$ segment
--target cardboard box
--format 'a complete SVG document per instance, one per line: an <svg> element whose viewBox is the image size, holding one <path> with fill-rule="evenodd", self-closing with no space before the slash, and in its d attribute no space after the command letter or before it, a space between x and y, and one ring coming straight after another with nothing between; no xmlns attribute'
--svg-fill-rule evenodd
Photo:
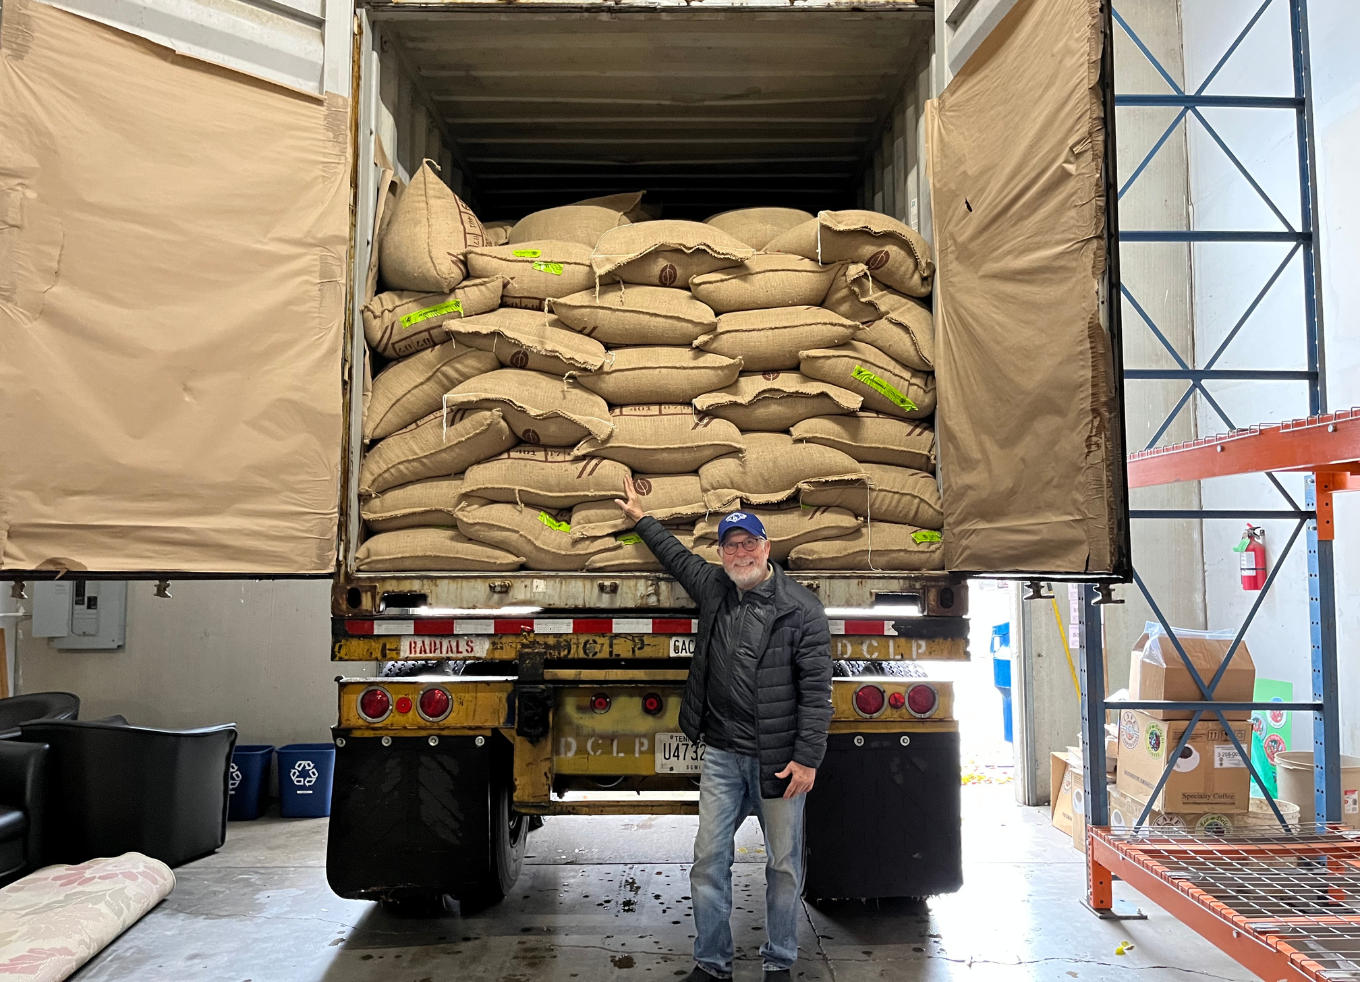
<svg viewBox="0 0 1360 982"><path fill-rule="evenodd" d="M1144 633L1135 644L1130 665L1129 700L1152 700L1202 701L1202 694L1170 639L1163 634ZM1250 653L1244 641L1238 648L1229 667L1215 691L1215 699L1219 701L1249 702L1253 699L1256 669ZM1202 637L1189 632L1176 636L1206 685L1212 680L1232 644L1231 639ZM1157 710L1150 713L1154 718L1168 720L1192 718L1193 712ZM1225 713L1229 720L1248 720L1250 712Z"/></svg>
<svg viewBox="0 0 1360 982"><path fill-rule="evenodd" d="M1201 720L1153 806L1165 813L1245 812L1249 810L1250 775L1248 768L1218 721ZM1139 801L1147 801L1165 767L1167 756L1178 744L1189 722L1176 720L1163 721L1147 713L1128 709L1121 711L1119 763L1116 785L1118 790ZM1232 731L1244 748L1250 746L1250 722L1232 722Z"/></svg>
<svg viewBox="0 0 1360 982"><path fill-rule="evenodd" d="M1052 752L1050 770L1051 788L1051 819L1054 827L1072 837L1074 849L1085 854L1086 809L1085 804L1084 773L1081 755L1078 748L1068 748L1067 752ZM1107 785L1107 792L1113 790L1112 786Z"/></svg>
<svg viewBox="0 0 1360 982"><path fill-rule="evenodd" d="M1230 834L1234 829L1235 823L1243 817L1241 813L1216 812L1197 813L1189 812L1164 812L1153 808L1143 826L1158 827L1168 827L1199 831L1217 835ZM1111 828L1133 828L1138 821L1146 802L1119 791L1116 787L1109 790L1109 815Z"/></svg>

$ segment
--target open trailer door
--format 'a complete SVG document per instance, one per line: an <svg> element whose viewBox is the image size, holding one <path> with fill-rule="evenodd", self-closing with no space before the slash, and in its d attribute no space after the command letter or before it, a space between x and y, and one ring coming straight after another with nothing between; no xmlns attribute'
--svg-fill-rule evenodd
<svg viewBox="0 0 1360 982"><path fill-rule="evenodd" d="M1106 302L1112 293L1107 203L1110 162L1106 154L1107 14L1098 0L1016 0L928 108L927 143L938 268L936 314L939 454L944 493L946 563L951 571L1127 575L1127 525L1119 386L1112 353L1117 347L1117 312Z"/></svg>
<svg viewBox="0 0 1360 982"><path fill-rule="evenodd" d="M351 16L344 3L283 5L242 3L232 10L190 0L167 5L75 0L79 14L32 0L4 4L0 51L0 429L0 578L37 570L119 574L124 578L166 573L249 575L326 574L334 571L342 441L342 363L351 195L348 98Z"/></svg>

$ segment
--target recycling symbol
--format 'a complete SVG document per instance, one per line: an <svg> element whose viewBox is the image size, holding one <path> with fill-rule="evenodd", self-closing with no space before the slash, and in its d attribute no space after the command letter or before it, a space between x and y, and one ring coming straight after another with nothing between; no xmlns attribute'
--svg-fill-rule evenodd
<svg viewBox="0 0 1360 982"><path fill-rule="evenodd" d="M310 760L299 760L293 766L290 773L290 777L294 785L310 787L316 782L319 776L317 769Z"/></svg>
<svg viewBox="0 0 1360 982"><path fill-rule="evenodd" d="M234 791L242 781L242 775L237 763L233 762L230 764L229 777L229 791Z"/></svg>

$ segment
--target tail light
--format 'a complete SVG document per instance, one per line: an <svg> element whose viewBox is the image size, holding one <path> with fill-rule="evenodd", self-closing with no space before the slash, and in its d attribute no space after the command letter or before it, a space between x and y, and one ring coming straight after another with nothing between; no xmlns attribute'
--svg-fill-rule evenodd
<svg viewBox="0 0 1360 982"><path fill-rule="evenodd" d="M413 707L413 703L410 697L405 695L397 697L395 705L396 712L401 715L405 715L410 713Z"/></svg>
<svg viewBox="0 0 1360 982"><path fill-rule="evenodd" d="M660 714L664 707L664 703L661 697L655 693L647 693L642 700L642 710L648 715L655 716Z"/></svg>
<svg viewBox="0 0 1360 982"><path fill-rule="evenodd" d="M886 705L886 698L884 690L877 685L867 684L859 687L854 693L853 701L856 712L862 716L868 718L876 717L882 714Z"/></svg>
<svg viewBox="0 0 1360 982"><path fill-rule="evenodd" d="M450 694L444 689L439 687L432 687L424 690L419 696L417 704L420 715L429 722L438 722L446 718L451 710L452 703Z"/></svg>
<svg viewBox="0 0 1360 982"><path fill-rule="evenodd" d="M906 704L906 696L901 692L894 692L889 694L888 699L889 707L895 710L901 710Z"/></svg>
<svg viewBox="0 0 1360 982"><path fill-rule="evenodd" d="M357 702L358 713L365 721L373 723L381 722L388 717L392 708L392 700L388 691L380 686L372 686L361 692Z"/></svg>
<svg viewBox="0 0 1360 982"><path fill-rule="evenodd" d="M938 695L936 690L932 685L921 683L912 686L907 690L906 702L908 710L912 715L919 718L931 716L938 707Z"/></svg>
<svg viewBox="0 0 1360 982"><path fill-rule="evenodd" d="M595 693L590 700L590 707L592 711L598 714L606 713L609 710L611 703L610 697L604 693Z"/></svg>

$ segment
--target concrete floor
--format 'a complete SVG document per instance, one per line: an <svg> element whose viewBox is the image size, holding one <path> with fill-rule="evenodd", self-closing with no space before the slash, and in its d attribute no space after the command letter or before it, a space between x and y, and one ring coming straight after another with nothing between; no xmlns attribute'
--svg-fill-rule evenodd
<svg viewBox="0 0 1360 982"><path fill-rule="evenodd" d="M340 900L327 889L324 871L326 821L268 819L231 825L226 846L214 856L177 869L178 886L165 901L76 975L80 982L111 980L223 982L537 982L541 980L658 980L682 976L692 967L687 872L695 821L692 817L584 818L553 818L530 838L528 863L513 895L495 908L464 918L454 913L429 921L388 916L373 904ZM923 903L843 904L807 911L795 977L805 982L976 980L980 982L1253 979L1249 973L1126 887L1116 883L1116 895L1145 907L1148 921L1101 923L1078 905L1084 864L1068 839L1048 826L1047 810L1017 807L1010 787L964 787L966 885L960 893ZM763 854L759 829L752 820L741 831L736 875L737 980L754 982L761 976L757 949L763 937ZM1113 953L1123 939L1137 945L1127 956Z"/></svg>

